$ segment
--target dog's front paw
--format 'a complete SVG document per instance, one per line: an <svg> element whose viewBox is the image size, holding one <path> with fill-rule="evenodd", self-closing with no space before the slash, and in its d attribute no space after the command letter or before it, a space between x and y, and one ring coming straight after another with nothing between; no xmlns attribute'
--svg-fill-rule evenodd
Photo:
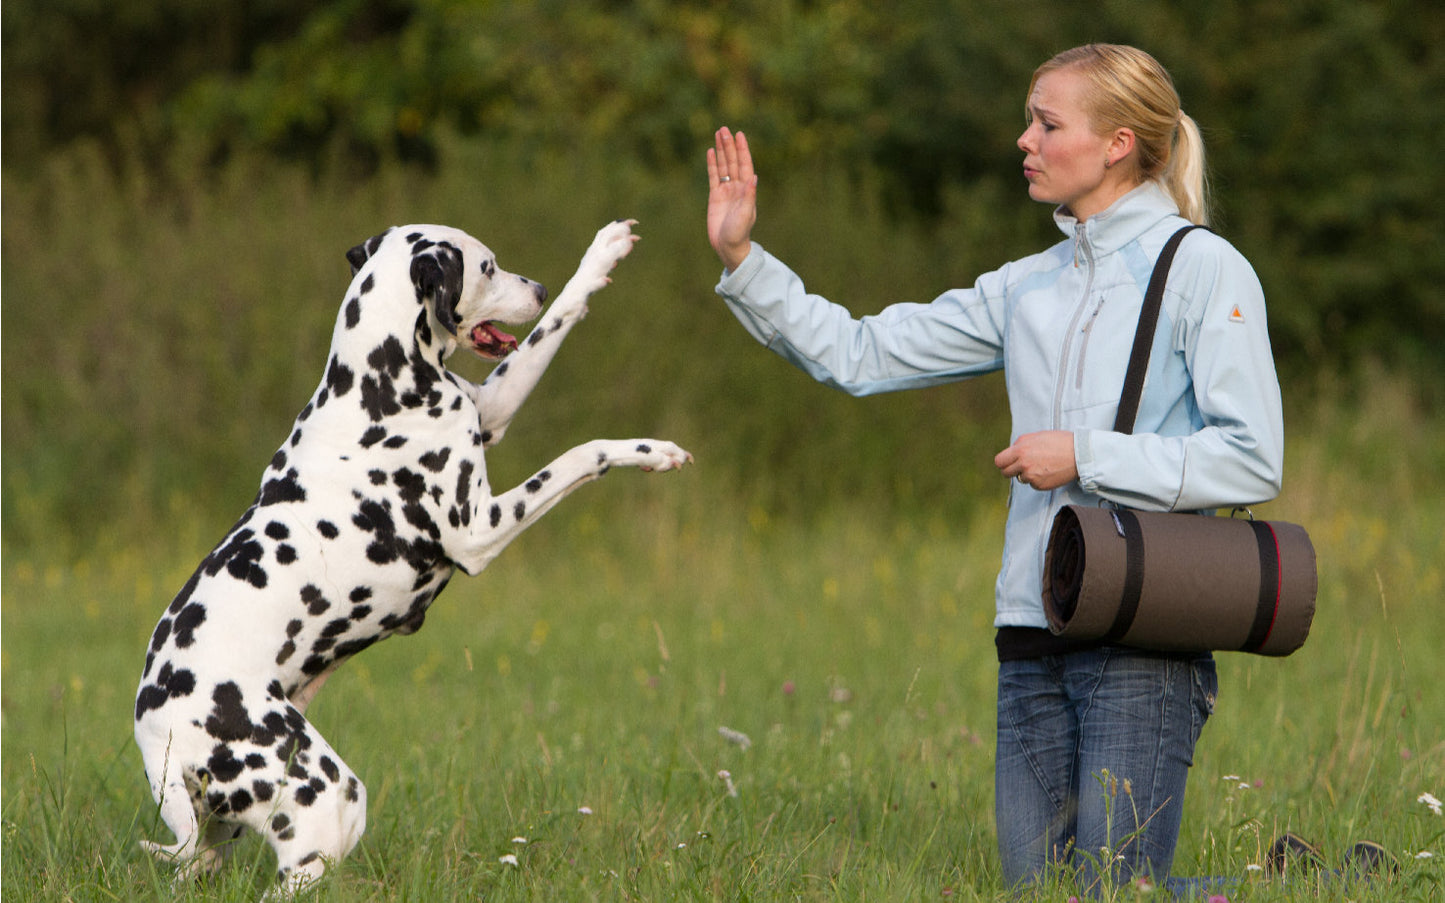
<svg viewBox="0 0 1445 903"><path fill-rule="evenodd" d="M670 441L644 440L637 445L637 451L642 458L638 466L644 471L655 472L663 472L677 469L688 463L692 463L693 457L690 453Z"/></svg>
<svg viewBox="0 0 1445 903"><path fill-rule="evenodd" d="M631 231L637 220L617 220L600 229L584 256L577 273L589 293L596 291L610 282L608 275L620 260L626 257L639 237Z"/></svg>

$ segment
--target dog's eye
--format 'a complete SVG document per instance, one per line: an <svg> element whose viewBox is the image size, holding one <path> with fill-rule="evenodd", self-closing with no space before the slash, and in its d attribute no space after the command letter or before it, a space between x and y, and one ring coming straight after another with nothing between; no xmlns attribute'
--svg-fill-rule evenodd
<svg viewBox="0 0 1445 903"><path fill-rule="evenodd" d="M494 262L488 259L481 262L481 270L483 275L489 278L493 276L496 268Z"/></svg>

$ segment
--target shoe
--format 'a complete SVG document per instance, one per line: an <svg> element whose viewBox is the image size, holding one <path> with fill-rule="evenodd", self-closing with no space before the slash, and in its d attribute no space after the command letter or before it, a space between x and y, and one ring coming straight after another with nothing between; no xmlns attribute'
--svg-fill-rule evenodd
<svg viewBox="0 0 1445 903"><path fill-rule="evenodd" d="M1350 847L1344 855L1342 862L1342 872L1348 876L1370 878L1387 874L1392 876L1399 873L1400 868L1398 860L1381 845L1372 841L1359 841Z"/></svg>
<svg viewBox="0 0 1445 903"><path fill-rule="evenodd" d="M1287 832L1275 839L1270 847L1267 858L1268 873L1277 876L1292 872L1297 873L1305 869L1316 870L1324 868L1324 859L1317 847L1292 832Z"/></svg>

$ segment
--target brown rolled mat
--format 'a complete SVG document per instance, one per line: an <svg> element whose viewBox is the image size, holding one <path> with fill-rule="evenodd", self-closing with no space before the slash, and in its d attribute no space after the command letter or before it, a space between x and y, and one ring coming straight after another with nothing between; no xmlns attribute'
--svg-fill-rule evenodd
<svg viewBox="0 0 1445 903"><path fill-rule="evenodd" d="M1051 631L1057 636L1169 651L1242 651L1274 656L1289 655L1305 642L1314 613L1317 584L1316 558L1312 544L1303 527L1284 522L1066 505L1055 517L1045 557L1043 603Z"/></svg>

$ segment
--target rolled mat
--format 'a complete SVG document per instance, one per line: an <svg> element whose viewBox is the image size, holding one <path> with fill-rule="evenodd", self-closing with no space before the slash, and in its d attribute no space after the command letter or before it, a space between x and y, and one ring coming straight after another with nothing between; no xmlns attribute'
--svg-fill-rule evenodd
<svg viewBox="0 0 1445 903"><path fill-rule="evenodd" d="M1045 557L1043 603L1051 631L1058 636L1168 651L1241 651L1274 656L1288 655L1304 644L1313 618L1317 586L1316 556L1307 532L1296 524L1174 513L1156 513L1099 507L1065 506L1055 517Z"/></svg>

